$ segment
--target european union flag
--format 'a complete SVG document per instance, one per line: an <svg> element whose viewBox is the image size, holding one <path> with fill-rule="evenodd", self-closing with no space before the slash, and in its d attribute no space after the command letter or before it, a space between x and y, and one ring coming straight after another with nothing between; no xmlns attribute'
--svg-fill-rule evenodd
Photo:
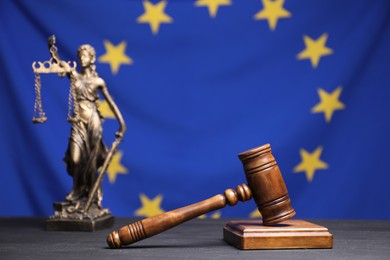
<svg viewBox="0 0 390 260"><path fill-rule="evenodd" d="M51 1L5 0L0 2L0 107L1 113L0 144L0 203L2 216L47 216L53 213L52 202L63 200L72 187L72 178L68 176L63 162L71 126L67 120L70 81L53 74L41 75L41 104L48 119L45 124L35 125L31 123L35 101L33 62L48 60L47 38L54 33L57 38L58 53L64 61L77 61L77 48L88 42L96 51L96 70L104 80L127 125L127 131L103 181L103 204L117 216L150 216L202 200L245 182L245 176L237 154L269 142L281 170L298 218L389 219L390 177L387 162L390 155L390 2L385 0L372 1L364 0L355 1L227 0L123 0ZM104 118L104 141L108 146L114 139L118 124L104 98L100 95L99 108ZM256 217L255 203L248 202L211 213L203 217Z"/></svg>

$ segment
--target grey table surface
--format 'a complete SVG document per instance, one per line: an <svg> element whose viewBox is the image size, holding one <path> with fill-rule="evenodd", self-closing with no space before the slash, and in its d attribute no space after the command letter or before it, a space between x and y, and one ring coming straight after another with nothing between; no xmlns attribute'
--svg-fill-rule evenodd
<svg viewBox="0 0 390 260"><path fill-rule="evenodd" d="M239 250L223 241L223 228L230 219L194 219L155 236L121 249L109 249L105 241L108 234L112 231L138 220L129 218L117 218L112 229L93 232L56 232L44 230L45 218L4 218L0 219L0 259L390 259L390 221L324 220L308 220L312 222L327 227L334 237L334 249L304 249L282 250Z"/></svg>

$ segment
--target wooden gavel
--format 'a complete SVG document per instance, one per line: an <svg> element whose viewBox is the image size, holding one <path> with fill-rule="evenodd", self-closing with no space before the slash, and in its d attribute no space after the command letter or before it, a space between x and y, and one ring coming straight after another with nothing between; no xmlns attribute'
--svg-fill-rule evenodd
<svg viewBox="0 0 390 260"><path fill-rule="evenodd" d="M123 227L109 234L107 238L107 242L110 248L118 248L124 245L128 245L149 237L153 236L194 218L198 217L211 211L223 208L227 205L232 206L236 205L240 201L247 201L253 197L262 216L263 220L263 225L274 225L295 216L295 212L291 205L287 189L276 161L272 154L270 144L265 145L249 150L238 155L243 164L248 185L244 184L239 185L235 190L231 189L227 189L223 195L219 194L206 200L152 217L141 220Z"/></svg>

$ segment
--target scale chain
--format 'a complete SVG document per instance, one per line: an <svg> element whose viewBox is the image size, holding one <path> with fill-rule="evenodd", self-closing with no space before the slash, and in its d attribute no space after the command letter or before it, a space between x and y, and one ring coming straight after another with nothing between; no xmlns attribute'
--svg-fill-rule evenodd
<svg viewBox="0 0 390 260"><path fill-rule="evenodd" d="M74 122L78 121L78 107L76 95L76 88L75 84L76 80L74 75L71 72L70 77L70 81L71 83L69 92L68 103L68 116L67 120L70 122ZM73 112L73 118L72 115L72 110Z"/></svg>
<svg viewBox="0 0 390 260"><path fill-rule="evenodd" d="M35 73L35 93L36 97L34 105L34 112L32 121L35 123L44 123L47 119L47 118L44 111L43 110L41 95L41 84L40 75L39 73ZM38 113L38 117L36 117L37 115Z"/></svg>

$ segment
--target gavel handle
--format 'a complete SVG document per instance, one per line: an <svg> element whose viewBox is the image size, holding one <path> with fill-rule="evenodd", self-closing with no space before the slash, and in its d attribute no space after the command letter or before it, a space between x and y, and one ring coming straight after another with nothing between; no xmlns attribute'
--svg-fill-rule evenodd
<svg viewBox="0 0 390 260"><path fill-rule="evenodd" d="M252 194L249 188L245 183L241 185L237 186L236 190L229 189L225 191L223 195L219 194L203 201L177 209L152 217L141 220L123 227L109 234L107 238L107 242L110 248L118 248L124 245L129 245L167 230L187 221L212 211L223 208L227 205L233 206L239 202L237 201L246 201L252 198Z"/></svg>

